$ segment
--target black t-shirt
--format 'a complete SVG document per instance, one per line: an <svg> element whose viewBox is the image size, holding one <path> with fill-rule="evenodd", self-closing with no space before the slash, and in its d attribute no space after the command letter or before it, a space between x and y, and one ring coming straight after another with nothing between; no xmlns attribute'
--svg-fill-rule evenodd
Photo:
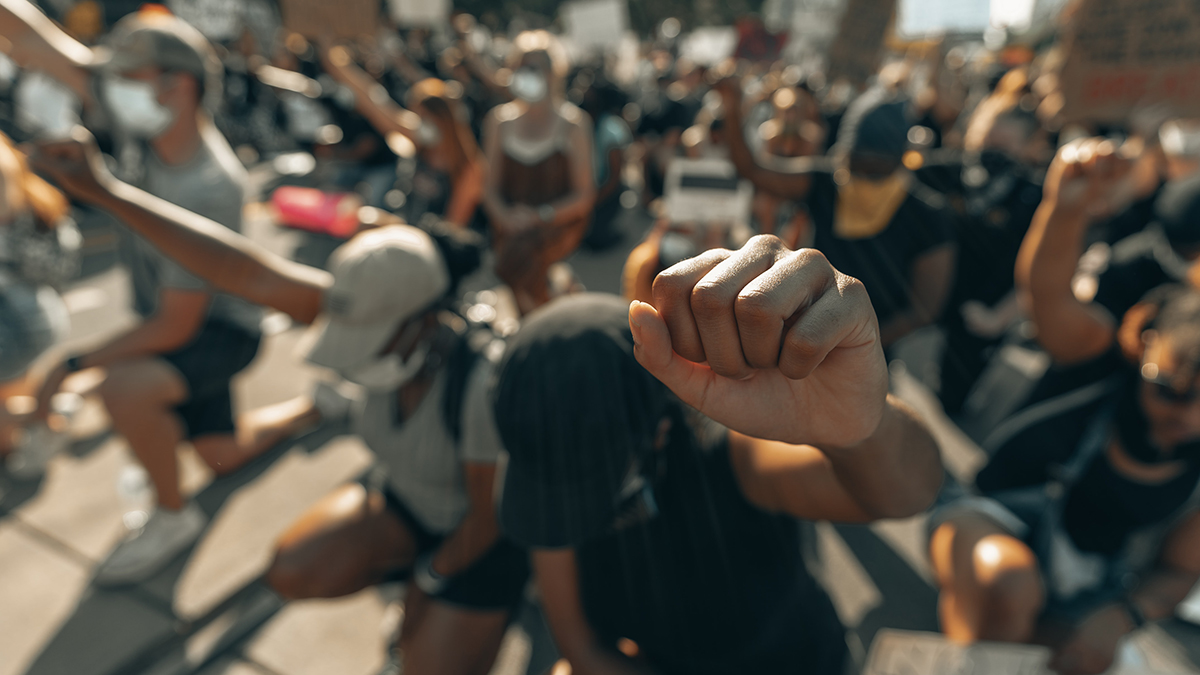
<svg viewBox="0 0 1200 675"><path fill-rule="evenodd" d="M736 483L723 428L711 426L702 435L711 440L702 444L690 432L676 433L665 452L665 475L654 487L659 517L587 543L577 549L581 592L588 621L608 645L623 637L635 641L656 672L671 675L729 675L744 673L801 673L838 675L845 651L844 633L828 597L806 570L802 560L799 526L793 518L765 513L747 502Z"/></svg>
<svg viewBox="0 0 1200 675"><path fill-rule="evenodd" d="M955 283L946 312L955 312L967 300L976 300L992 306L1014 289L1014 268L1019 249L1042 197L1041 181L1012 162L964 163L961 152L949 153L943 152L936 155L915 174L922 183L943 194L958 217L954 219L955 235L958 246ZM976 185L968 185L966 178L975 178L979 172L987 172L977 176L983 181Z"/></svg>
<svg viewBox="0 0 1200 675"><path fill-rule="evenodd" d="M914 262L922 255L941 245L953 241L953 227L951 217L944 207L944 199L915 180L908 195L885 230L873 237L853 240L842 239L833 233L838 191L830 173L814 173L807 201L815 232L814 248L821 251L838 270L862 281L868 291L881 324L911 306L910 276Z"/></svg>
<svg viewBox="0 0 1200 675"><path fill-rule="evenodd" d="M1117 431L1122 403L1135 402L1133 388L1139 386L1140 378L1133 367L1126 365L1108 369L1103 375L1095 368L1093 381L1023 409L998 428L999 437L984 445L992 457L976 478L976 486L987 496L1064 479L1064 469L1089 450L1084 446L1096 424L1102 425L1097 446L1077 477L1069 481L1063 504L1062 525L1076 546L1083 551L1111 555L1119 554L1131 535L1151 526L1166 523L1191 501L1200 480L1200 463L1190 461L1184 473L1162 484L1148 485L1124 477L1112 467L1104 450Z"/></svg>
<svg viewBox="0 0 1200 675"><path fill-rule="evenodd" d="M1183 282L1186 278L1187 261L1176 255L1158 228L1151 228L1125 238L1112 246L1107 269L1097 278L1097 290L1094 301L1109 310L1119 323L1127 311L1143 299L1145 295L1162 284Z"/></svg>

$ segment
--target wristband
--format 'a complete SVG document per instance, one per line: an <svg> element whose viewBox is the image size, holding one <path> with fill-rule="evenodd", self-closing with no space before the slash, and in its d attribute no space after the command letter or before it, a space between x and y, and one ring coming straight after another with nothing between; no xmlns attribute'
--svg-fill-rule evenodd
<svg viewBox="0 0 1200 675"><path fill-rule="evenodd" d="M1135 630L1143 627L1148 622L1140 607L1129 597L1124 597L1119 602L1120 606L1130 619L1134 626Z"/></svg>
<svg viewBox="0 0 1200 675"><path fill-rule="evenodd" d="M444 590L449 580L436 572L433 568L433 554L427 554L416 561L413 573L413 581L427 596L434 597Z"/></svg>
<svg viewBox="0 0 1200 675"><path fill-rule="evenodd" d="M68 358L65 362L65 366L69 374L78 372L84 369L82 362L83 357L79 355L75 355Z"/></svg>

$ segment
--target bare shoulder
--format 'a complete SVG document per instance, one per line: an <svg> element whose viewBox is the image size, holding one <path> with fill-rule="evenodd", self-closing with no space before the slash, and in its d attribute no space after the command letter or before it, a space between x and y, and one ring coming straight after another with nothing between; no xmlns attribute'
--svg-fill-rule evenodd
<svg viewBox="0 0 1200 675"><path fill-rule="evenodd" d="M558 113L561 118L572 127L581 131L590 133L592 126L592 122L590 116L577 106L570 103L564 103L558 108Z"/></svg>

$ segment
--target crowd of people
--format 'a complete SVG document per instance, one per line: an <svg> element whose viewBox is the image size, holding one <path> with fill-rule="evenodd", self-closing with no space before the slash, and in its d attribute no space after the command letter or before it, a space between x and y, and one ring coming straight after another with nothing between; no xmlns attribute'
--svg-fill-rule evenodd
<svg viewBox="0 0 1200 675"><path fill-rule="evenodd" d="M280 536L265 581L284 599L340 597L387 581L407 581L403 626L390 650L389 673L486 674L516 609L531 596L541 605L567 673L848 673L854 668L833 602L802 560L803 521L862 523L929 513L928 554L938 588L941 629L953 642L1000 641L1050 645L1057 673L1104 673L1126 634L1172 614L1200 579L1200 166L1197 123L1152 107L1102 127L1062 118L1056 68L1063 47L1053 41L1029 53L947 44L893 57L868 83L828 81L822 69L759 58L693 63L663 31L643 43L631 69L605 57L571 55L554 31L457 13L435 30L392 27L354 41L289 32L273 2L251 1L220 22L182 2L116 9L125 3L0 1L0 46L14 66L0 113L0 455L10 476L34 479L62 445L72 403L62 385L83 370L95 373L94 392L152 483L157 506L96 569L95 584L117 586L146 580L202 537L209 519L181 490L178 448L187 442L217 475L231 474L280 443L322 424L344 422L376 457L371 470L316 502ZM941 335L934 387L949 418L966 423L972 401L998 396L987 374L1013 343L1044 354L1050 364L980 441L988 461L970 482L947 476L928 424L892 393L888 363L907 337ZM250 165L300 151L313 157L315 186L354 218L332 255L315 263L277 256L242 234ZM138 323L115 337L67 355L59 348L70 322L60 294L79 274L80 238L73 216L105 212L118 224ZM332 374L309 395L257 410L239 411L230 385L260 353L264 307L308 327L300 357ZM754 198L741 221L680 220L667 206L675 161L706 160L753 186ZM624 297L586 292L566 261L578 250L619 246L635 212L653 221L620 273ZM511 293L515 321L506 326L463 308L463 282L482 273ZM63 101L65 126L14 113L26 79Z"/></svg>

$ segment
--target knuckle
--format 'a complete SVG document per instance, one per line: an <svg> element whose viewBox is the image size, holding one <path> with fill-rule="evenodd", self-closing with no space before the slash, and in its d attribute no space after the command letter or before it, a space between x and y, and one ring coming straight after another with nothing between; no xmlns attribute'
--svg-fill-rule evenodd
<svg viewBox="0 0 1200 675"><path fill-rule="evenodd" d="M792 330L785 341L785 352L794 359L803 363L807 363L821 357L823 350L823 344L810 334Z"/></svg>
<svg viewBox="0 0 1200 675"><path fill-rule="evenodd" d="M740 323L756 326L769 324L777 319L771 299L765 294L759 291L752 291L739 294L734 305L735 315Z"/></svg>
<svg viewBox="0 0 1200 675"><path fill-rule="evenodd" d="M720 285L702 282L694 287L691 294L690 302L692 310L697 314L708 315L720 313L730 306L732 298Z"/></svg>

